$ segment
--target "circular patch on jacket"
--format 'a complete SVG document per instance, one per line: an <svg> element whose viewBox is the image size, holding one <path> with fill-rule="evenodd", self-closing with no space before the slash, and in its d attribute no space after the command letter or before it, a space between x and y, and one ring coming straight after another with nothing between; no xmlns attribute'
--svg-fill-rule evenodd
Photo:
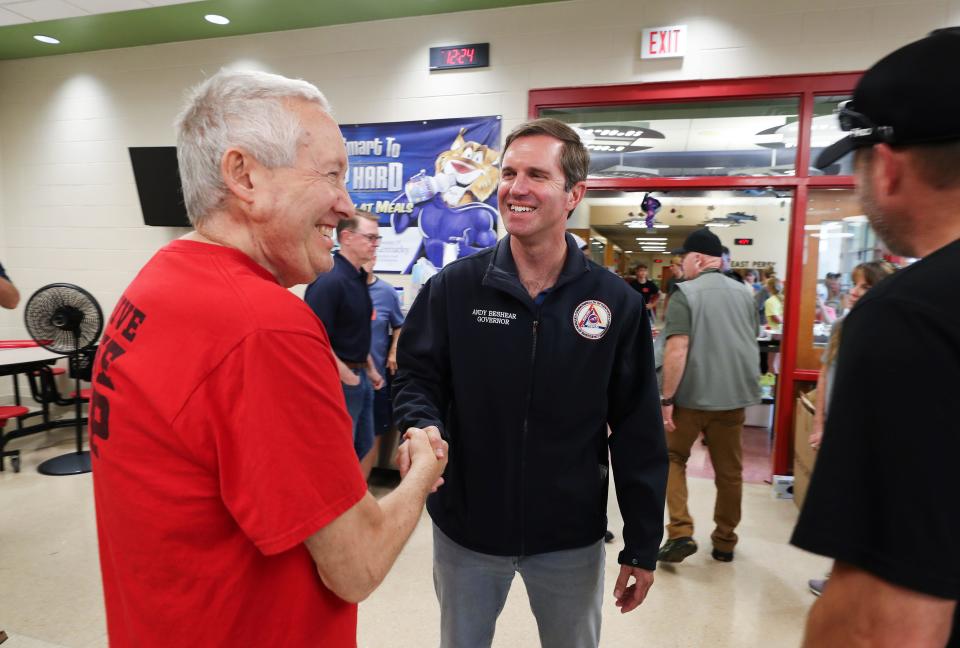
<svg viewBox="0 0 960 648"><path fill-rule="evenodd" d="M612 320L611 310L603 303L596 300L586 300L576 307L573 316L573 324L576 331L582 336L588 339L595 340L602 338L606 333Z"/></svg>

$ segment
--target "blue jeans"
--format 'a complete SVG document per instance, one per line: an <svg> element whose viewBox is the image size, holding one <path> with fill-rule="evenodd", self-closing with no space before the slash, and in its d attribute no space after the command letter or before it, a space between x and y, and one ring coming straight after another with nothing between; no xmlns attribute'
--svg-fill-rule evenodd
<svg viewBox="0 0 960 648"><path fill-rule="evenodd" d="M599 643L605 560L605 549L602 541L582 548L525 556L498 556L474 552L454 542L434 525L434 584L441 610L441 648L489 648L492 642L497 618L502 610L515 574L519 571L527 590L531 608L537 622L541 646L545 648L597 648Z"/></svg>
<svg viewBox="0 0 960 648"><path fill-rule="evenodd" d="M372 448L374 437L373 408L374 391L364 368L351 370L360 378L360 384L353 386L342 383L347 409L353 423L353 434L354 446L358 459L362 459Z"/></svg>

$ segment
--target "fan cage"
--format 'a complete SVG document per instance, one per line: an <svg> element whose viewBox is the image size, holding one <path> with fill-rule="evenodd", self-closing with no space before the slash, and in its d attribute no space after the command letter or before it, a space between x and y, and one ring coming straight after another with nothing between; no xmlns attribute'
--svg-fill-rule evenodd
<svg viewBox="0 0 960 648"><path fill-rule="evenodd" d="M98 342L103 326L103 316L99 305L91 294L78 286L64 283L46 285L39 289L31 296L26 305L24 317L27 330L37 343L48 350L59 353L71 353L88 347Z"/></svg>

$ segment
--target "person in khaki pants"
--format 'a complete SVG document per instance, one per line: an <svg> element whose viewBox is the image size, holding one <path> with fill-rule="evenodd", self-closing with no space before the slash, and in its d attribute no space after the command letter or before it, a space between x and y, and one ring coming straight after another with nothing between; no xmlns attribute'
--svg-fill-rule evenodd
<svg viewBox="0 0 960 648"><path fill-rule="evenodd" d="M715 528L711 536L714 560L732 562L738 538L735 529L740 520L742 485L742 459L741 436L746 406L760 402L759 376L758 323L751 289L725 276L721 271L722 244L715 234L705 228L690 234L681 250L683 275L687 280L679 284L668 305L663 335L666 339L661 403L669 457L667 499L670 521L667 527L668 540L659 550L658 561L680 562L697 551L693 520L687 508L686 465L693 444L702 432L709 440L708 449L716 474L717 495L714 514Z"/></svg>

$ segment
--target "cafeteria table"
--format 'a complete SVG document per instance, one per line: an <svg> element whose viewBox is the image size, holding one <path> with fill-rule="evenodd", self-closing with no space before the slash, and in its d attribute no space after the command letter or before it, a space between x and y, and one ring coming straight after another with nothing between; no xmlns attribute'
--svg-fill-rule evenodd
<svg viewBox="0 0 960 648"><path fill-rule="evenodd" d="M15 404L22 405L18 377L21 373L29 377L31 373L53 364L59 359L66 356L48 350L31 341L13 340L9 341L0 341L0 376L12 376ZM54 421L50 420L49 402L39 397L41 409L26 415L21 419L42 416L42 422L26 426L18 418L16 428L0 435L0 454L11 440L32 434L56 428L76 426L76 418L71 418ZM3 456L0 455L0 471L4 470ZM14 471L19 471L19 461L14 464ZM36 399L38 394L34 393Z"/></svg>

